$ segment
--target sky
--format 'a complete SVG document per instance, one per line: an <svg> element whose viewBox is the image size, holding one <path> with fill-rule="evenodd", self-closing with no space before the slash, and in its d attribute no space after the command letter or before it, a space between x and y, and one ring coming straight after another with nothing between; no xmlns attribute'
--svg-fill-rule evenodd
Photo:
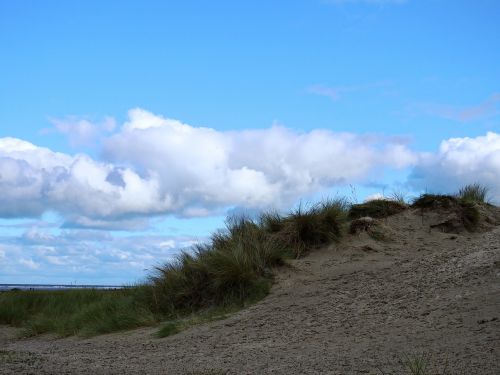
<svg viewBox="0 0 500 375"><path fill-rule="evenodd" d="M500 203L500 2L493 0L393 0L119 1L2 0L0 10L0 283L131 284L142 280L160 264L172 260L179 251L208 238L212 232L223 226L226 215L254 215L264 210L286 211L301 202L346 195L353 202L398 192L410 198L423 192L452 193L465 184L478 182L488 187L491 202Z"/></svg>

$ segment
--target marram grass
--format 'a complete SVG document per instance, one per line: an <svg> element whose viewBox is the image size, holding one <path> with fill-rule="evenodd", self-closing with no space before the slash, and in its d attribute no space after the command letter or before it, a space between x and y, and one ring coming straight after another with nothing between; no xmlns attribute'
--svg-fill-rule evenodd
<svg viewBox="0 0 500 375"><path fill-rule="evenodd" d="M274 269L285 264L287 259L300 257L315 249L339 241L346 231L348 220L364 216L383 217L400 212L408 207L404 202L393 200L373 201L360 205L348 205L345 200L329 200L307 207L301 206L285 216L275 212L265 213L255 220L247 218L228 218L226 229L214 233L208 243L197 245L181 253L174 262L159 265L145 284L119 290L16 291L0 293L0 323L21 327L24 335L35 335L45 333L54 333L61 336L76 335L93 335L157 324L164 321L159 336L174 334L191 325L212 319L214 315L209 311L234 311L267 296L272 284ZM472 228L477 223L479 212L474 205L485 201L487 191L480 186L465 186L456 196L423 195L413 203L412 207L433 208L460 203L465 223Z"/></svg>

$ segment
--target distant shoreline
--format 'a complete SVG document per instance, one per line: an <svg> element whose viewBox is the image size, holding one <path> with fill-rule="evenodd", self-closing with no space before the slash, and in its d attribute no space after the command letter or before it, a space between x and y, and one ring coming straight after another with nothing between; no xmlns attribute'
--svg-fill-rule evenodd
<svg viewBox="0 0 500 375"><path fill-rule="evenodd" d="M86 289L98 289L105 290L120 289L127 288L127 286L121 285L106 285L76 284L16 284L12 283L10 284L0 284L0 292L18 290L26 291L35 290L43 291L54 290L63 290Z"/></svg>

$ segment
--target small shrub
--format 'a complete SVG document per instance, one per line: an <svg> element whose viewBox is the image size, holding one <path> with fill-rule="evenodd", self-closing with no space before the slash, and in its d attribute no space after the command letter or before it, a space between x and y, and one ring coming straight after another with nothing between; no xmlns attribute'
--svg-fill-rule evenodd
<svg viewBox="0 0 500 375"><path fill-rule="evenodd" d="M411 207L430 210L442 209L453 212L455 213L459 224L469 231L473 231L477 229L481 219L481 214L475 202L468 201L455 196L447 195L425 194L416 199ZM452 219L438 225L446 231L455 231L459 229Z"/></svg>
<svg viewBox="0 0 500 375"><path fill-rule="evenodd" d="M407 208L406 204L392 200L384 199L376 199L360 204L356 204L352 205L349 211L349 219L355 219L363 217L384 218L398 213L403 211Z"/></svg>
<svg viewBox="0 0 500 375"><path fill-rule="evenodd" d="M163 325L162 326L157 333L157 336L160 338L167 337L178 333L182 330L178 323L176 322L168 322Z"/></svg>
<svg viewBox="0 0 500 375"><path fill-rule="evenodd" d="M448 209L454 207L459 203L457 198L451 195L431 194L423 194L414 201L411 207L425 209L432 209L443 208Z"/></svg>

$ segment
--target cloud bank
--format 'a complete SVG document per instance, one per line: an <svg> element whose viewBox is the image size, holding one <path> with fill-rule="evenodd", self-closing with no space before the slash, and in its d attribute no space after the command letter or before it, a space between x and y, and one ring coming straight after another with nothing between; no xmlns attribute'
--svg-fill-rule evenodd
<svg viewBox="0 0 500 375"><path fill-rule="evenodd" d="M500 134L489 132L484 136L473 138L453 138L442 141L438 153L431 153L421 154L417 163L409 178L410 185L418 189L426 189L432 191L451 192L466 184L478 182L489 188L490 197L495 203L500 203Z"/></svg>
<svg viewBox="0 0 500 375"><path fill-rule="evenodd" d="M170 214L187 217L208 215L236 207L250 208L285 207L298 198L336 185L359 182L382 168L403 168L415 162L416 156L401 139L317 130L300 132L276 125L266 129L222 132L210 128L196 127L156 115L141 109L129 111L129 120L114 134L104 139L101 160L95 160L84 154L70 155L55 152L19 139L0 138L0 189L4 192L0 198L0 217L34 217L50 210L60 213L67 221L66 226L104 228L122 223L126 226L141 225L135 220L153 215Z"/></svg>
<svg viewBox="0 0 500 375"><path fill-rule="evenodd" d="M336 186L352 183L361 183L378 176L386 169L414 167L407 182L412 188L449 192L466 183L478 182L489 186L494 201L500 201L500 135L492 132L476 138L456 138L444 140L436 153L416 153L402 139L373 135L364 135L318 130L299 132L277 125L264 129L221 132L210 128L196 127L156 115L141 109L134 109L129 112L129 119L121 128L103 140L100 160L96 160L84 154L71 155L60 153L14 138L0 138L0 218L36 217L48 211L55 211L65 219L65 228L130 229L144 229L150 216L168 214L184 217L206 216L236 209L286 208L300 198Z"/></svg>
<svg viewBox="0 0 500 375"><path fill-rule="evenodd" d="M181 236L137 235L124 237L111 235L109 232L88 230L63 230L58 233L32 226L19 236L0 237L0 282L7 283L19 282L48 283L65 283L74 282L83 284L100 282L110 284L120 284L145 277L145 270L152 271L153 267L167 261L171 260L179 250L192 244L197 239L189 237Z"/></svg>

